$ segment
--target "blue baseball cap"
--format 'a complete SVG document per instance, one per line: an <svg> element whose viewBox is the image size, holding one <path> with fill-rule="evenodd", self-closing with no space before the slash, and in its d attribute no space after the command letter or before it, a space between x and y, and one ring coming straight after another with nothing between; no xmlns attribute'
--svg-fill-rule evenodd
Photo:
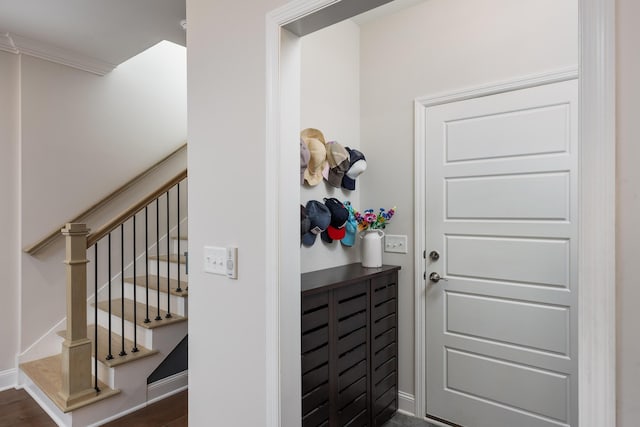
<svg viewBox="0 0 640 427"><path fill-rule="evenodd" d="M347 221L345 225L345 231L346 229L345 237L341 241L342 245L349 247L352 247L355 243L357 232L357 228L358 228L353 209L349 203L350 202L345 203L349 212L349 216Z"/></svg>

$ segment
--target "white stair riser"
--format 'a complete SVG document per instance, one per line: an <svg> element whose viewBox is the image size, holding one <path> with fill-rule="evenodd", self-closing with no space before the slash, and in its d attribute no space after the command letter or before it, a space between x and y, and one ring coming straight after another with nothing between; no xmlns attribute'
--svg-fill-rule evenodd
<svg viewBox="0 0 640 427"><path fill-rule="evenodd" d="M188 241L185 239L181 239L180 242L180 254L183 255L187 250L188 252ZM178 240L180 239L175 238L173 239L172 240L172 253L177 254L178 252Z"/></svg>
<svg viewBox="0 0 640 427"><path fill-rule="evenodd" d="M170 296L170 312L187 317L187 298L171 295ZM125 283L125 298L133 300L134 298L133 294L134 286L136 289L136 293L135 300L144 304L146 303L146 288L143 286L136 286L131 283ZM150 306L157 307L158 292L153 289L149 289L149 302ZM160 308L167 311L167 294L164 292L160 292Z"/></svg>
<svg viewBox="0 0 640 427"><path fill-rule="evenodd" d="M160 268L159 275L163 277L167 277L167 262L165 261L149 260L149 274L157 275L157 266L159 262ZM178 270L177 266L180 265L180 280L183 281L188 280L187 278L186 265L184 264L170 263L170 272L169 277L173 279L177 279L178 275Z"/></svg>
<svg viewBox="0 0 640 427"><path fill-rule="evenodd" d="M98 379L102 382L106 384L111 388L116 388L114 382L115 384L114 377L114 369L107 366L99 358L98 363ZM95 375L94 366L95 368L94 360L94 356L92 358L91 364L92 374Z"/></svg>
<svg viewBox="0 0 640 427"><path fill-rule="evenodd" d="M146 384L146 378L186 335L188 331L188 326L186 322L180 322L165 327L157 328L150 330L145 330L154 336L154 348L158 353L132 362L127 364L120 365L112 368L103 363L104 356L98 360L98 376L99 380L108 385L110 388L127 389L129 384ZM132 366L136 367L134 372L145 371L142 379L136 379L137 375L132 375L125 367ZM121 350L121 346L112 347L112 353L116 359ZM94 375L94 359L92 356L91 368ZM125 351L130 354L131 349L126 346ZM144 346L139 340L138 345ZM101 349L100 354L105 354ZM117 333L115 329L113 333Z"/></svg>
<svg viewBox="0 0 640 427"><path fill-rule="evenodd" d="M153 335L152 330L135 325L137 332L137 338L138 344L149 349L153 349ZM121 318L112 314L111 317L112 332L121 335L122 325ZM98 324L103 327L108 329L108 323L109 315L106 311L98 310ZM133 342L134 332L134 323L125 320L125 337ZM149 313L149 318L153 321L157 313L150 308ZM144 319L145 317L145 311L136 314L139 318ZM116 354L120 352L120 347L116 348L112 348L112 354Z"/></svg>

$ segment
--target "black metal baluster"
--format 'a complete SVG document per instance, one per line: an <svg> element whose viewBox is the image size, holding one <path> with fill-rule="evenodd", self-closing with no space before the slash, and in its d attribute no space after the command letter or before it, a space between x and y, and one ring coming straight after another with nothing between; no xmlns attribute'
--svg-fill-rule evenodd
<svg viewBox="0 0 640 427"><path fill-rule="evenodd" d="M145 206L145 277L146 299L146 315L144 323L150 323L149 314L149 257L148 226L148 206Z"/></svg>
<svg viewBox="0 0 640 427"><path fill-rule="evenodd" d="M111 335L112 331L111 318L111 232L108 235L108 355L106 356L106 360L110 360L114 358L112 354Z"/></svg>
<svg viewBox="0 0 640 427"><path fill-rule="evenodd" d="M118 356L125 356L128 354L125 350L125 300L124 277L124 223L120 224L121 238L121 351Z"/></svg>
<svg viewBox="0 0 640 427"><path fill-rule="evenodd" d="M97 241L94 245L94 388L99 394L100 390L98 384L98 317L98 245Z"/></svg>
<svg viewBox="0 0 640 427"><path fill-rule="evenodd" d="M157 315L155 319L157 321L162 320L162 317L160 315L160 255L159 248L160 250L159 241L159 199L156 199L156 243L157 263L157 267L156 271L157 275L156 282L157 280Z"/></svg>
<svg viewBox="0 0 640 427"><path fill-rule="evenodd" d="M133 329L134 331L134 340L133 347L131 351L133 353L140 351L137 347L137 283L136 254L136 240L137 236L136 231L136 213L133 216L133 253L132 257L133 261L133 276L134 280L133 287L134 313Z"/></svg>
<svg viewBox="0 0 640 427"><path fill-rule="evenodd" d="M186 251L184 252L185 262L185 275L187 275L188 277L189 271L189 262L188 251ZM185 288L188 292L188 284L187 287Z"/></svg>
<svg viewBox="0 0 640 427"><path fill-rule="evenodd" d="M167 319L172 317L170 310L170 299L171 295L170 290L170 281L171 283L170 274L170 268L171 264L170 259L170 204L169 192L168 189L166 193L167 229L166 239L167 243L167 258L168 256L167 265L167 313L165 316ZM179 260L179 254L178 257L178 271L180 267ZM158 284L158 290L160 290L160 286Z"/></svg>
<svg viewBox="0 0 640 427"><path fill-rule="evenodd" d="M180 258L181 251L180 248L181 244L180 223L181 220L180 215L180 182L177 185L177 250L178 258ZM179 264L177 274L177 287L176 292L182 292L181 283L180 281L181 277L180 273L181 273L180 265Z"/></svg>

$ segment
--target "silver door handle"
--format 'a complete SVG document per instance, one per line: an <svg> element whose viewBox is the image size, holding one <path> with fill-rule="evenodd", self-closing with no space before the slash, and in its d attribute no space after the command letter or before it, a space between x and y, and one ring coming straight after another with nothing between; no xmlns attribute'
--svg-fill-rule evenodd
<svg viewBox="0 0 640 427"><path fill-rule="evenodd" d="M429 280L434 283L438 283L441 280L447 281L447 279L443 277L442 277L436 272L432 272L429 276Z"/></svg>

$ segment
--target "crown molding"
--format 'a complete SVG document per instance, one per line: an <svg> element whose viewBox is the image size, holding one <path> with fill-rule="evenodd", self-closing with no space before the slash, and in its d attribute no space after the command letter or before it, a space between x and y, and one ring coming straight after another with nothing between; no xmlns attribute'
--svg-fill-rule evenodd
<svg viewBox="0 0 640 427"><path fill-rule="evenodd" d="M19 53L12 40L9 34L7 33L0 33L0 51L4 51L15 54Z"/></svg>
<svg viewBox="0 0 640 427"><path fill-rule="evenodd" d="M85 71L102 76L113 70L117 65L75 52L44 42L27 38L9 33L0 33L0 50L16 54L23 54Z"/></svg>

